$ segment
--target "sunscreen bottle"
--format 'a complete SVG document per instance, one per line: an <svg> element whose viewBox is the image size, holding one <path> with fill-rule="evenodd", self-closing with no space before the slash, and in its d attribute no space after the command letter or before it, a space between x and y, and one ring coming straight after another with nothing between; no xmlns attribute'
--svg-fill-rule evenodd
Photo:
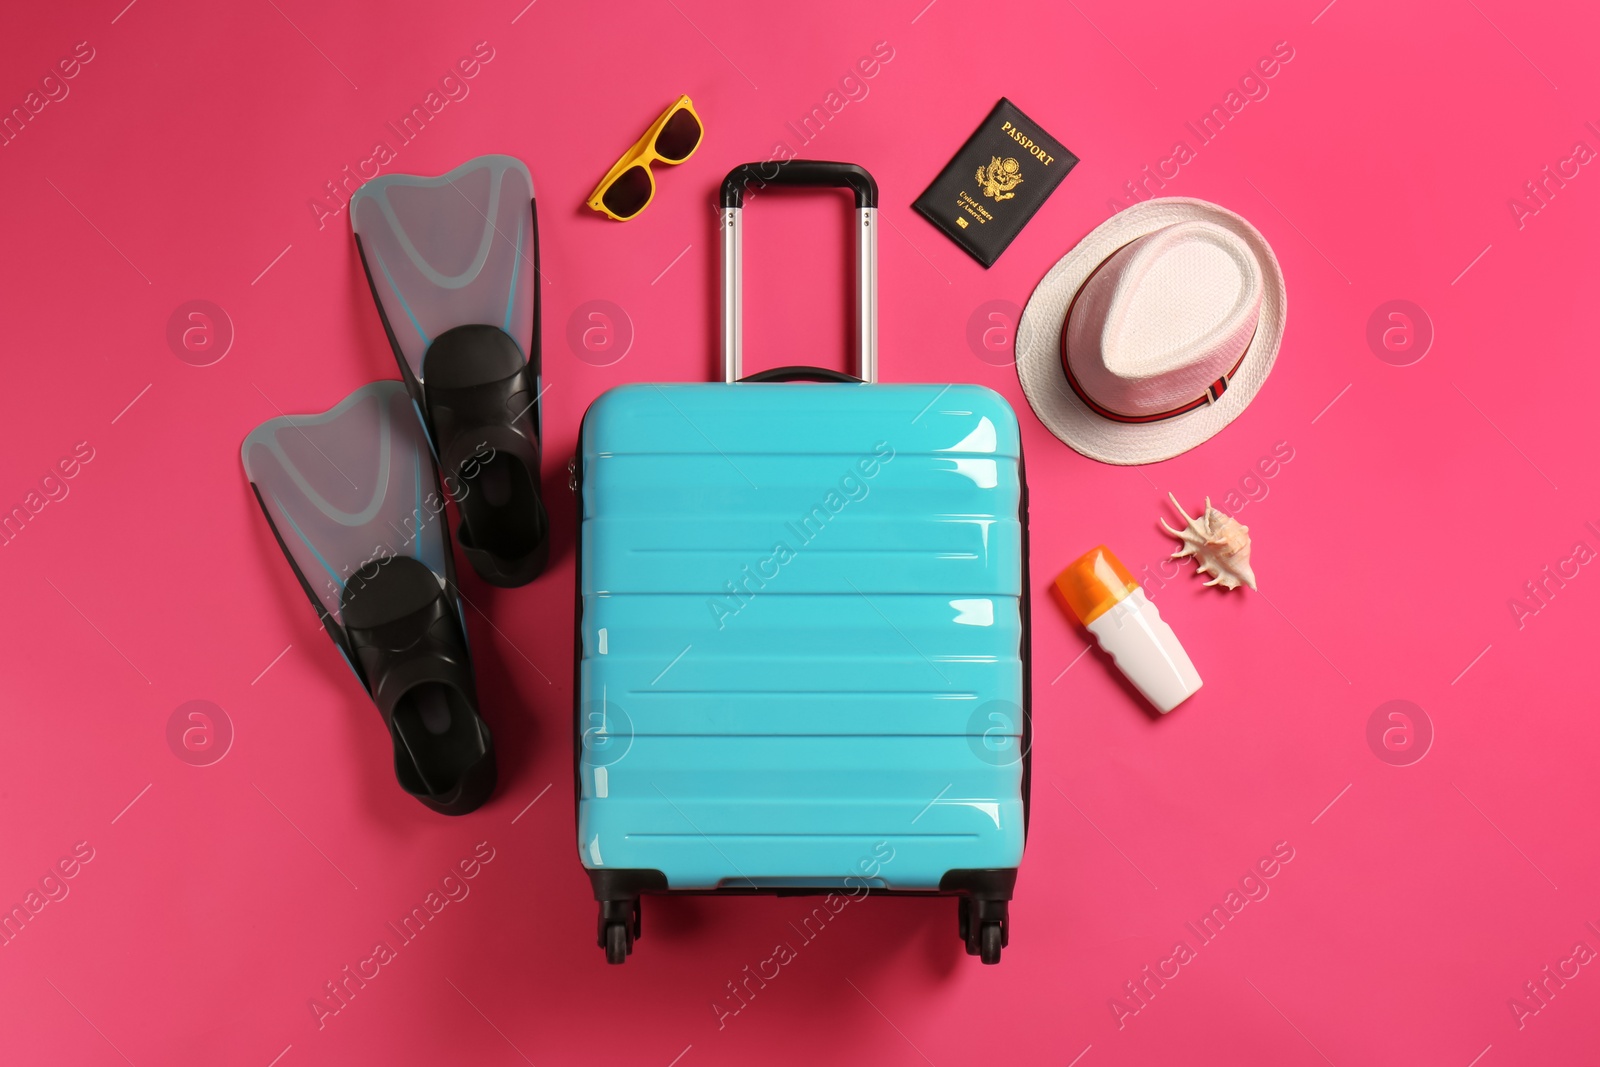
<svg viewBox="0 0 1600 1067"><path fill-rule="evenodd" d="M1055 581L1059 594L1103 650L1109 654L1129 681L1164 715L1201 688L1202 681L1179 640L1120 560L1102 544L1071 563Z"/></svg>

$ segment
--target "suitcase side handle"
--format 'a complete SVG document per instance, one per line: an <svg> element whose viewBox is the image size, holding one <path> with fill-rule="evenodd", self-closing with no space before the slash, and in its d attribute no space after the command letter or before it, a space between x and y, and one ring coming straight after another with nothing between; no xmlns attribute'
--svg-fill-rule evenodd
<svg viewBox="0 0 1600 1067"><path fill-rule="evenodd" d="M721 294L721 349L724 381L732 383L742 378L742 217L744 189L753 183L760 187L771 185L848 188L854 193L856 222L856 348L858 380L869 383L877 381L878 284L877 279L877 185L869 173L859 165L819 160L791 160L783 162L749 163L731 169L722 184L719 223L722 239ZM822 376L831 381L838 372L822 372ZM790 377L751 380L794 380ZM786 373L798 368L779 368Z"/></svg>

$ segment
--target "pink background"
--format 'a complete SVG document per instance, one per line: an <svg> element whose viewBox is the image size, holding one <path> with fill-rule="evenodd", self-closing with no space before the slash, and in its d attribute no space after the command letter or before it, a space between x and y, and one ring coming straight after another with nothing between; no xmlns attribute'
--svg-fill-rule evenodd
<svg viewBox="0 0 1600 1067"><path fill-rule="evenodd" d="M0 953L0 1062L81 1064L966 1063L1579 1064L1600 1044L1600 968L1565 959L1600 942L1594 658L1600 482L1593 463L1594 307L1600 176L1571 158L1575 141L1600 149L1595 12L1580 3L1188 3L715 5L706 1L367 5L98 0L9 10L0 40L0 104L9 109L82 40L95 56L0 154L9 406L0 435L0 506L20 505L81 441L94 456L0 553L9 608L0 624L6 743L0 747L0 904L18 904L79 841L94 856ZM644 940L625 968L605 966L574 841L570 770L572 504L563 471L585 406L621 381L704 379L714 358L716 252L710 199L722 173L783 143L805 155L862 162L882 185L882 366L885 379L983 382L1018 406L1028 451L1036 593L1071 557L1104 540L1138 571L1206 677L1205 691L1167 719L1148 716L1048 597L1036 600L1033 827L1004 963L988 969L962 954L950 900L853 904L720 1029L714 1005L812 906L797 899L647 901ZM396 376L342 212L320 231L309 203L482 40L494 56L389 169L433 175L484 151L518 154L535 174L544 260L545 480L557 527L552 570L528 589L496 591L462 568L483 703L500 745L502 786L492 803L461 821L434 816L396 788L380 721L308 611L249 496L236 453L247 430L275 413L322 411L366 380ZM1094 464L1053 439L1028 412L1012 368L979 359L968 325L986 301L1024 303L1034 284L1178 138L1197 151L1165 191L1214 200L1253 219L1281 257L1291 293L1288 328L1277 369L1245 416L1189 455L1144 469ZM747 366L839 359L847 327L844 214L829 197L758 196L747 220ZM908 206L1003 93L1084 159L994 268L984 272ZM637 222L619 226L581 208L592 182L676 93L693 95L709 137ZM1245 500L1261 592L1224 595L1157 566L1173 545L1155 526L1169 489L1187 504ZM469 890L321 1027L309 1004L483 841L493 852ZM1294 852L1269 887L1143 1005L1125 992L1280 841ZM196 368L168 348L167 319L194 298L222 306L237 334L224 359ZM1368 347L1368 317L1394 298L1421 306L1436 336L1420 363L1391 366ZM168 747L167 720L190 699L221 706L235 734L221 761L192 767ZM1395 698L1419 705L1435 736L1420 762L1391 766L1366 740L1374 709ZM568 320L594 299L622 308L634 339L609 367L568 343ZM1186 130L1281 41L1294 58L1204 147ZM786 125L820 103L879 41L893 56L808 146ZM1570 576L1518 616L1509 603L1548 565ZM1548 165L1570 176L1519 213L1508 204ZM1546 966L1578 972L1543 1003L1523 989Z"/></svg>

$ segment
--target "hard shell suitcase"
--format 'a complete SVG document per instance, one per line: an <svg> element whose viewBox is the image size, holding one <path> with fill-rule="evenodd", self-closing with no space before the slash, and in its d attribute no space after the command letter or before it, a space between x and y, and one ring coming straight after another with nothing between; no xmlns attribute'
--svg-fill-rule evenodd
<svg viewBox="0 0 1600 1067"><path fill-rule="evenodd" d="M876 186L863 168L837 163L793 160L770 175L753 163L733 170L722 185L724 383L623 385L598 397L585 414L572 482L580 492L575 749L578 849L600 907L598 941L612 963L624 962L640 932L639 899L644 892L958 895L959 930L969 952L993 964L1008 939L1008 907L1026 834L1030 732L1026 495L1017 419L1004 398L978 385L876 385ZM859 378L817 368L789 367L741 378L741 223L743 191L750 183L848 186L856 198ZM826 384L779 384L801 377Z"/></svg>

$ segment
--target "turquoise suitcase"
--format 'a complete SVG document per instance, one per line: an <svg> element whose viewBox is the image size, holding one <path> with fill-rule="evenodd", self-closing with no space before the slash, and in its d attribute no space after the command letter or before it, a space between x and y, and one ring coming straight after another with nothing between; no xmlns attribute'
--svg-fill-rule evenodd
<svg viewBox="0 0 1600 1067"><path fill-rule="evenodd" d="M624 962L640 932L639 899L645 893L945 894L959 897L959 930L969 952L996 963L1008 938L1008 909L1026 832L1029 767L1028 604L1026 494L1016 414L998 393L975 385L876 384L876 186L864 169L844 164L793 160L772 175L751 164L732 171L722 187L724 383L627 384L600 395L585 414L572 480L580 496L575 754L578 850L600 906L598 940L612 963ZM742 193L752 183L847 186L857 194L859 377L793 366L741 378L740 265Z"/></svg>

